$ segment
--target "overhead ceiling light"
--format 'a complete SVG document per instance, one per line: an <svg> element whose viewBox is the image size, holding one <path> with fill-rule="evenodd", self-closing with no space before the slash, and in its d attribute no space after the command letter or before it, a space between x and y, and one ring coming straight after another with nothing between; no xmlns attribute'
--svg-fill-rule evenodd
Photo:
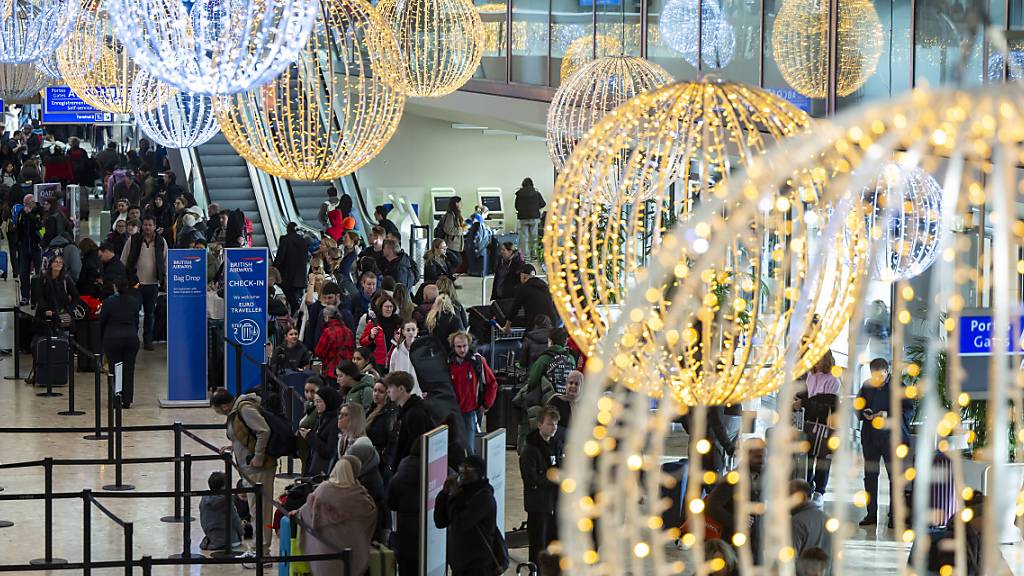
<svg viewBox="0 0 1024 576"><path fill-rule="evenodd" d="M472 124L456 123L452 123L451 126L453 129L466 130L486 130L489 128L486 126L481 126Z"/></svg>

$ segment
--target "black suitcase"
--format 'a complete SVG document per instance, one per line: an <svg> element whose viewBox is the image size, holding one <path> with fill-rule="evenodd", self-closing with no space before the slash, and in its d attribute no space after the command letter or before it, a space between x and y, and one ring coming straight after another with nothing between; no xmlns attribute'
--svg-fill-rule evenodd
<svg viewBox="0 0 1024 576"><path fill-rule="evenodd" d="M478 344L490 343L492 334L492 326L491 321L494 316L492 306L490 305L468 307L469 325L468 330Z"/></svg>
<svg viewBox="0 0 1024 576"><path fill-rule="evenodd" d="M153 342L165 342L167 339L167 298L166 294L158 294L155 306L155 315L153 331Z"/></svg>
<svg viewBox="0 0 1024 576"><path fill-rule="evenodd" d="M93 354L102 353L102 342L101 338L100 325L98 320L79 320L75 322L75 338L78 344ZM79 349L77 352L77 371L82 372L93 372L95 367L92 355L84 353Z"/></svg>
<svg viewBox="0 0 1024 576"><path fill-rule="evenodd" d="M26 313L17 313L16 316L18 340L16 344L18 350L24 354L33 354L34 329L35 328L32 316Z"/></svg>
<svg viewBox="0 0 1024 576"><path fill-rule="evenodd" d="M686 457L678 460L661 464L661 470L663 477L667 475L671 480L663 478L660 488L661 499L672 502L662 513L663 526L667 529L680 528L686 518L684 503L688 479L689 464Z"/></svg>
<svg viewBox="0 0 1024 576"><path fill-rule="evenodd" d="M67 386L69 369L69 342L65 335L51 337L41 337L35 340L33 362L34 382L35 386Z"/></svg>

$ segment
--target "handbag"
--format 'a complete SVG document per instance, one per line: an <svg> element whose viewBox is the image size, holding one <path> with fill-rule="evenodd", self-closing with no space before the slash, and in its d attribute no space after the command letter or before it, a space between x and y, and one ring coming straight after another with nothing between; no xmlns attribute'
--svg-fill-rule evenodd
<svg viewBox="0 0 1024 576"><path fill-rule="evenodd" d="M73 321L72 316L69 312L59 312L57 316L59 323L61 329L70 329Z"/></svg>
<svg viewBox="0 0 1024 576"><path fill-rule="evenodd" d="M495 563L495 576L501 576L507 570L510 564L510 559L506 543L501 531L495 528L493 536L490 540L485 536L478 525L476 529L483 540L485 545L488 549Z"/></svg>

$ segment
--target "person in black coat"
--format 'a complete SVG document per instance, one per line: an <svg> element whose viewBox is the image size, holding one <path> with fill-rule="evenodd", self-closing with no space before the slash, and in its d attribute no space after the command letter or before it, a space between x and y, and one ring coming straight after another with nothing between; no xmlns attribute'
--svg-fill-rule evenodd
<svg viewBox="0 0 1024 576"><path fill-rule="evenodd" d="M860 522L860 526L874 526L877 522L878 479L883 460L891 478L893 471L893 463L890 445L893 424L891 419L892 411L890 390L891 380L888 361L883 358L875 358L870 363L871 379L863 383L854 405L858 417L864 422L861 431L861 442L865 463L864 483L868 498L865 518ZM898 425L902 443L912 447L910 426L915 412L913 401L901 393L901 419ZM890 506L888 524L890 528L894 525L893 512L894 507ZM875 419L880 419L881 427L877 429L874 424ZM913 455L907 455L912 463Z"/></svg>
<svg viewBox="0 0 1024 576"><path fill-rule="evenodd" d="M519 274L525 264L524 257L512 242L504 242L499 249L499 260L496 266L492 288L491 301L514 299L520 283Z"/></svg>
<svg viewBox="0 0 1024 576"><path fill-rule="evenodd" d="M389 374L383 379L389 399L400 407L396 423L398 428L396 445L391 464L392 469L397 469L399 464L411 451L418 443L420 436L432 429L432 421L422 400L419 396L412 394L414 383L411 376L405 372L397 371Z"/></svg>
<svg viewBox="0 0 1024 576"><path fill-rule="evenodd" d="M329 466L330 462L336 457L337 451L339 431L337 426L338 414L342 401L340 393L330 386L320 386L314 398L314 404L317 415L315 429L300 428L297 434L307 441L310 452L310 457L305 463L303 471L304 476L326 475L330 473Z"/></svg>
<svg viewBox="0 0 1024 576"><path fill-rule="evenodd" d="M557 410L547 405L542 410L538 418L538 428L527 435L525 446L521 454L519 463L524 489L524 505L527 515L530 562L537 563L540 555L551 541L558 538L558 518L557 513L559 489L559 483L549 480L548 469L553 468L560 468L564 457L564 447L556 435L560 416Z"/></svg>
<svg viewBox="0 0 1024 576"><path fill-rule="evenodd" d="M44 274L32 280L32 301L36 307L35 313L37 318L44 320L53 327L60 327L60 314L71 314L73 308L79 301L79 296L76 286L64 272L64 258L58 255L50 261L47 269Z"/></svg>
<svg viewBox="0 0 1024 576"><path fill-rule="evenodd" d="M47 198L43 203L43 210L46 215L44 229L44 234L41 243L43 247L48 247L53 239L64 234L71 226L66 216L60 211L56 200L52 198Z"/></svg>
<svg viewBox="0 0 1024 576"><path fill-rule="evenodd" d="M39 232L43 226L43 216L41 208L37 205L32 194L26 194L23 199L23 208L17 218L15 225L15 232L19 254L18 259L18 274L20 279L21 295L21 305L29 302L31 284L29 280L33 271L38 273L41 265L41 249Z"/></svg>
<svg viewBox="0 0 1024 576"><path fill-rule="evenodd" d="M140 344L138 335L139 329L139 316L142 305L140 297L130 288L126 279L122 276L115 284L116 294L108 297L103 301L99 316L103 353L112 369L118 362L122 363L122 406L129 409L133 403L134 387L134 367Z"/></svg>
<svg viewBox="0 0 1024 576"><path fill-rule="evenodd" d="M367 426L366 433L379 454L381 474L385 482L389 480L392 472L393 453L397 446L397 423L399 407L388 398L386 387L381 380L374 384L373 391L373 409L366 416Z"/></svg>
<svg viewBox="0 0 1024 576"><path fill-rule="evenodd" d="M448 250L446 241L441 238L435 238L432 243L431 248L424 255L424 270L423 275L424 285L431 284L435 284L439 278L444 277L448 278L454 281L456 277L456 271L459 264L459 259L458 255Z"/></svg>
<svg viewBox="0 0 1024 576"><path fill-rule="evenodd" d="M447 529L447 562L451 569L452 576L473 576L499 573L500 567L497 563L497 555L493 549L496 530L496 504L493 488L486 477L486 466L483 460L476 456L470 456L458 467L459 473L448 477L436 498L433 518L436 528Z"/></svg>
<svg viewBox="0 0 1024 576"><path fill-rule="evenodd" d="M510 307L505 313L506 320L504 326L505 333L510 332L514 319L520 326L527 326L524 322L517 320L517 315L521 310L525 311L526 322L531 322L540 315L544 315L555 321L559 318L553 302L548 284L535 276L535 268L530 264L525 264L519 275L521 284Z"/></svg>
<svg viewBox="0 0 1024 576"><path fill-rule="evenodd" d="M517 212L518 226L518 237L519 245L526 253L528 259L532 259L531 255L535 254L538 240L541 232L540 228L541 210L547 205L540 193L534 186L532 179L526 177L522 182L521 188L516 191L515 208Z"/></svg>
<svg viewBox="0 0 1024 576"><path fill-rule="evenodd" d="M284 342L275 349L271 362L271 366L277 374L287 370L296 371L303 371L311 364L312 354L299 339L299 330L294 326L289 326L285 334Z"/></svg>
<svg viewBox="0 0 1024 576"><path fill-rule="evenodd" d="M381 271L384 276L389 276L399 283L411 290L419 281L420 275L415 263L399 246L397 241L389 239L383 242L383 258L381 262Z"/></svg>
<svg viewBox="0 0 1024 576"><path fill-rule="evenodd" d="M394 535L395 552L400 574L421 574L419 561L420 515L422 504L420 489L421 443L415 442L408 455L402 459L387 488L387 507L396 513L396 531Z"/></svg>
<svg viewBox="0 0 1024 576"><path fill-rule="evenodd" d="M119 257L120 252L110 243L104 241L99 250L99 256L102 267L102 272L99 281L101 299L104 299L114 294L115 288L118 282L128 280L127 269Z"/></svg>
<svg viewBox="0 0 1024 576"><path fill-rule="evenodd" d="M103 265L100 258L98 245L90 238L84 237L79 243L82 265L77 286L80 295L87 295L96 298L100 297L103 269Z"/></svg>
<svg viewBox="0 0 1024 576"><path fill-rule="evenodd" d="M378 205L375 209L374 214L377 224L385 229L385 235L391 235L400 240L402 236L397 226L394 222L387 218L389 211L384 205Z"/></svg>
<svg viewBox="0 0 1024 576"><path fill-rule="evenodd" d="M298 233L296 223L290 222L287 227L287 233L280 238L277 253L274 259L273 265L281 273L281 285L292 313L297 313L304 290L307 284L307 269L309 258L309 253L306 240Z"/></svg>

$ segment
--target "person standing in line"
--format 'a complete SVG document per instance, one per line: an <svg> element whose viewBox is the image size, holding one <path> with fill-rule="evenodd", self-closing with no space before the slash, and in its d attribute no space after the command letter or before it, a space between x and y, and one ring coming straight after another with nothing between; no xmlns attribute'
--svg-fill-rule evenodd
<svg viewBox="0 0 1024 576"><path fill-rule="evenodd" d="M548 405L554 407L560 413L559 426L556 435L564 444L567 440L569 427L571 423L572 416L581 390L584 379L584 374L578 370L574 370L567 375L566 380L566 388L564 394L557 394L548 400Z"/></svg>
<svg viewBox="0 0 1024 576"><path fill-rule="evenodd" d="M103 301L99 316L103 353L111 369L118 363L122 363L122 407L127 409L132 407L134 393L134 375L135 363L139 348L138 330L139 314L142 305L138 296L130 290L128 282L122 279L115 284L116 293Z"/></svg>
<svg viewBox="0 0 1024 576"><path fill-rule="evenodd" d="M154 328L156 317L156 305L159 292L165 283L166 265L166 241L156 233L156 220L148 215L142 219L141 233L132 235L126 243L120 256L125 266L130 283L138 283L141 296L144 315L143 332L143 346L145 350L153 350Z"/></svg>
<svg viewBox="0 0 1024 576"><path fill-rule="evenodd" d="M415 320L409 319L403 321L399 335L400 339L392 351L388 363L388 372L403 371L409 373L412 377L414 381L414 394L421 395L421 391L419 387L414 367L411 360L411 348L418 336L419 330Z"/></svg>
<svg viewBox="0 0 1024 576"><path fill-rule="evenodd" d="M377 224L383 228L384 228L386 235L389 234L401 240L402 235L397 226L393 221L388 218L389 211L384 205L379 205L375 207L374 214Z"/></svg>
<svg viewBox="0 0 1024 576"><path fill-rule="evenodd" d="M314 355L322 360L322 375L326 382L335 378L336 369L344 361L351 360L355 347L355 339L350 329L341 322L339 310L336 306L326 306L323 311L325 323L320 337L314 350Z"/></svg>
<svg viewBox="0 0 1024 576"><path fill-rule="evenodd" d="M41 249L39 232L44 224L40 209L36 203L34 195L26 194L23 199L22 208L15 222L18 252L18 275L20 284L21 296L20 304L25 305L29 303L31 284L31 279L33 272L38 274L41 266Z"/></svg>
<svg viewBox="0 0 1024 576"><path fill-rule="evenodd" d="M318 388L314 396L314 408L317 415L313 428L300 428L296 433L304 439L309 448L309 461L304 463L303 476L327 475L331 470L329 465L337 453L339 431L337 426L338 414L342 401L341 395L332 386L326 385Z"/></svg>
<svg viewBox="0 0 1024 576"><path fill-rule="evenodd" d="M399 406L396 424L397 432L393 432L397 437L395 449L392 454L391 469L397 470L398 465L405 457L409 455L414 445L417 445L420 437L432 428L432 422L421 397L412 394L413 386L413 381L410 375L404 372L394 372L387 375L383 380L390 400Z"/></svg>
<svg viewBox="0 0 1024 576"><path fill-rule="evenodd" d="M539 191L535 187L531 178L524 178L520 188L516 191L515 208L517 212L518 228L518 244L524 252L527 261L532 261L536 252L539 238L539 230L541 210L547 205Z"/></svg>
<svg viewBox="0 0 1024 576"><path fill-rule="evenodd" d="M283 289L292 314L296 314L307 283L307 266L309 259L309 254L306 241L298 232L296 223L288 222L286 234L281 237L276 255L273 264L281 273Z"/></svg>
<svg viewBox="0 0 1024 576"><path fill-rule="evenodd" d="M246 394L236 397L224 388L217 388L209 399L215 412L226 417L226 434L232 445L224 447L222 451L231 450L241 475L245 481L252 485L263 484L263 517L256 520L263 529L263 556L270 556L274 507L268 504L275 494L274 486L277 460L266 453L272 430L260 411L261 402L258 394ZM256 511L256 496L254 492L247 495L248 502L251 510Z"/></svg>
<svg viewBox="0 0 1024 576"><path fill-rule="evenodd" d="M447 529L447 562L451 569L452 576L474 576L499 573L503 567L498 564L498 555L494 548L496 525L496 503L493 488L488 481L485 462L477 456L469 456L460 464L458 473L447 478L441 491L437 494L433 516L436 528Z"/></svg>
<svg viewBox="0 0 1024 576"><path fill-rule="evenodd" d="M483 415L494 403L497 393L497 382L494 374L484 358L472 348L472 336L467 332L461 331L452 334L449 338L449 344L452 352L449 359L449 373L462 416L462 425L465 436L467 452L471 455L475 454L476 437L478 426L483 420Z"/></svg>
<svg viewBox="0 0 1024 576"><path fill-rule="evenodd" d="M464 236L466 228L466 224L461 211L461 197L455 196L450 198L447 210L441 219L440 226L449 251L457 255L459 259L456 268L464 259L463 253L465 245L465 241Z"/></svg>
<svg viewBox="0 0 1024 576"><path fill-rule="evenodd" d="M518 325L525 326L540 315L544 315L555 321L559 320L559 316L553 302L549 285L541 279L535 276L536 270L532 264L525 264L519 273L520 285L509 308L505 314L506 320L503 328L506 333L510 333L514 322ZM517 317L520 310L525 311L526 322L521 322Z"/></svg>
<svg viewBox="0 0 1024 576"><path fill-rule="evenodd" d="M839 403L840 381L832 372L835 362L831 351L827 351L812 369L806 380L806 392L799 393L794 404L794 410L804 409L804 430L811 442L811 449L807 455L811 460L808 467L806 480L813 483L813 493L809 496L815 504L821 505L827 486L832 458L828 443L833 434L832 417L838 409Z"/></svg>
<svg viewBox="0 0 1024 576"><path fill-rule="evenodd" d="M564 446L556 437L560 415L554 407L544 407L540 412L538 428L528 435L519 463L524 489L524 504L527 515L530 562L537 563L541 552L545 550L550 542L558 538L558 501L559 485L548 472L553 468L560 469L564 455Z"/></svg>
<svg viewBox="0 0 1024 576"><path fill-rule="evenodd" d="M864 486L868 496L865 518L858 524L863 527L877 525L878 503L878 479L883 460L890 478L890 486L892 487L893 464L890 441L893 428L898 428L902 443L910 447L910 425L914 416L914 402L901 392L901 421L897 423L891 422L890 415L892 409L890 392L891 378L889 363L885 358L875 358L870 363L871 377L864 383L853 404L858 416L863 422L861 430L861 442L865 464ZM894 507L891 503L887 522L890 529L894 526ZM889 494L896 494L892 489ZM912 456L908 456L912 462Z"/></svg>

